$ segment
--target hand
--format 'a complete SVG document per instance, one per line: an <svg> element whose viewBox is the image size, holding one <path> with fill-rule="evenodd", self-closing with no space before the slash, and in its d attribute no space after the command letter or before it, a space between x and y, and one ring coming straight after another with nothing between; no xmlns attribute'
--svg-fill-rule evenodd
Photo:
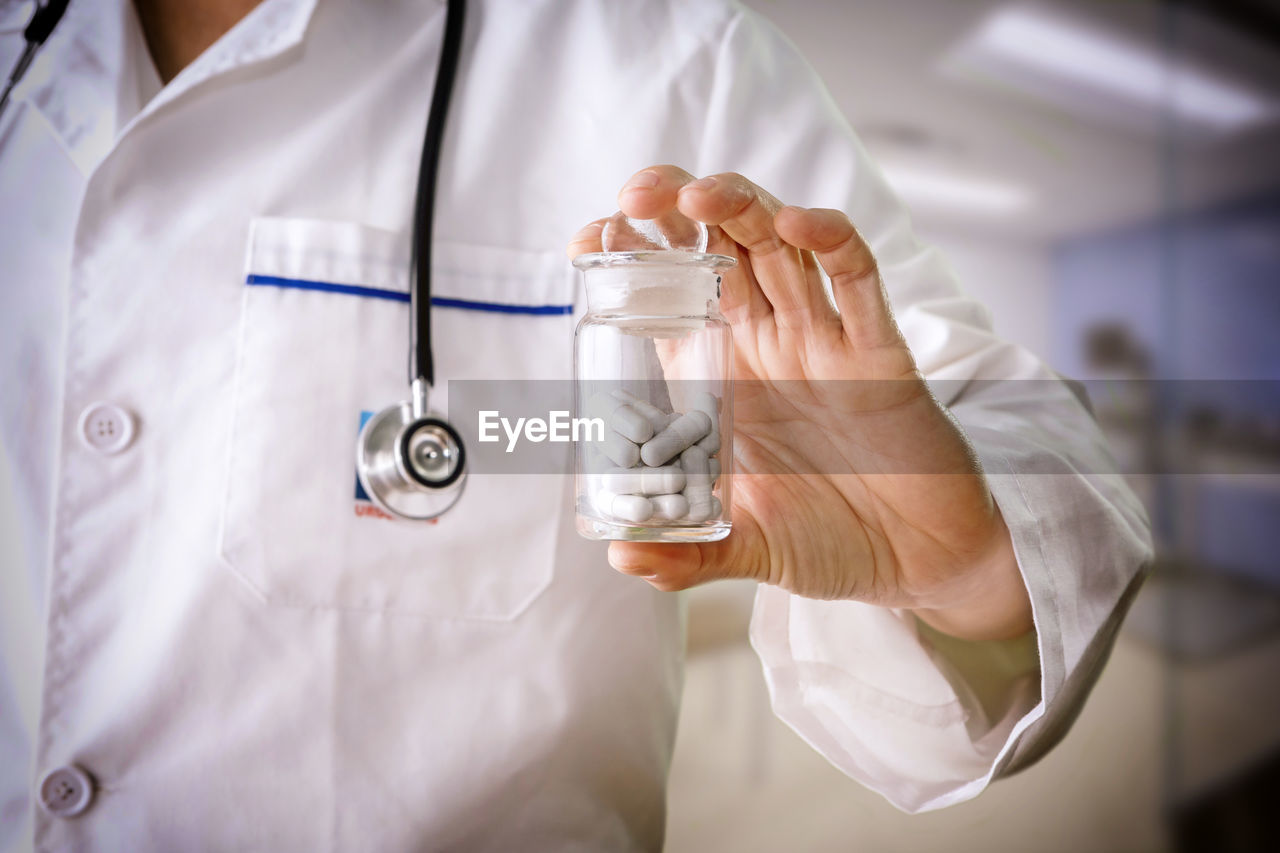
<svg viewBox="0 0 1280 853"><path fill-rule="evenodd" d="M674 208L710 226L710 251L739 259L722 282L721 311L731 325L735 349L733 532L724 540L699 545L611 542L610 561L618 571L639 576L661 590L678 590L719 578L751 578L810 598L855 600L911 610L939 631L974 640L1013 638L1032 629L1030 603L1014 557L1010 534L992 498L976 455L947 411L932 397L896 324L873 255L848 218L838 211L788 207L740 175L724 174L698 180L674 166L658 166L637 173L619 193L619 209L632 218L654 218ZM601 250L601 220L585 227L570 242L569 255ZM826 297L817 264L831 278L836 305Z"/></svg>

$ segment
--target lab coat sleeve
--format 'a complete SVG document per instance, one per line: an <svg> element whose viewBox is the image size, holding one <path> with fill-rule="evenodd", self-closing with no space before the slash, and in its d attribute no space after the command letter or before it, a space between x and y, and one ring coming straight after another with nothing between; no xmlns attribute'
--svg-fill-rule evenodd
<svg viewBox="0 0 1280 853"><path fill-rule="evenodd" d="M788 203L843 209L851 217L875 251L900 326L936 396L954 414L981 458L992 492L1013 537L1014 551L1033 604L1035 635L1005 643L967 643L935 633L908 614L859 603L806 600L770 586L758 589L750 637L762 661L776 714L839 768L909 812L938 808L976 796L993 778L1031 763L1063 736L1107 658L1116 629L1152 555L1145 512L1115 470L1103 439L1083 401L1033 354L994 336L987 311L963 294L945 260L915 239L905 212L813 73L793 47L756 14L739 9L723 28L715 55L697 173L740 171Z"/></svg>

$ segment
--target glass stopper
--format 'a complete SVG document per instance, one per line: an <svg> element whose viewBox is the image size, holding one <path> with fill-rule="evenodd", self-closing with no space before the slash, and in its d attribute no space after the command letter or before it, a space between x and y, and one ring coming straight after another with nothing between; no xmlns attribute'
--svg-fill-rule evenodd
<svg viewBox="0 0 1280 853"><path fill-rule="evenodd" d="M708 231L706 226L681 214L678 210L673 209L659 218L647 220L627 217L621 211L617 212L606 221L601 235L602 247L605 252L671 251L686 251L694 253L706 253L708 244Z"/></svg>

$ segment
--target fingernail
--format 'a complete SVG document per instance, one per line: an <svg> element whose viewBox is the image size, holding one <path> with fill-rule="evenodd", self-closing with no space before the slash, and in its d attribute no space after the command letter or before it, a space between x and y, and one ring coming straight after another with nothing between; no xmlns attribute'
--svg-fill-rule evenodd
<svg viewBox="0 0 1280 853"><path fill-rule="evenodd" d="M693 188L691 189L706 190L713 188L717 182L714 177L708 176L691 182L685 185L686 189Z"/></svg>
<svg viewBox="0 0 1280 853"><path fill-rule="evenodd" d="M590 223L579 230L570 238L570 242L577 242L583 240L591 239L598 236L602 233L603 227L603 223Z"/></svg>
<svg viewBox="0 0 1280 853"><path fill-rule="evenodd" d="M652 188L658 185L661 177L655 172L650 170L646 170L636 174L624 185L623 190Z"/></svg>

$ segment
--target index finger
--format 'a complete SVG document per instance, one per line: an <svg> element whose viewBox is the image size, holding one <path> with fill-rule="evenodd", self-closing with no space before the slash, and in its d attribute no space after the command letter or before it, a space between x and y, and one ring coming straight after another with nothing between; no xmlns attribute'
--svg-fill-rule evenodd
<svg viewBox="0 0 1280 853"><path fill-rule="evenodd" d="M619 209L629 217L637 219L654 219L675 208L679 189L694 179L693 175L678 167L671 165L658 165L641 170L630 178L618 194Z"/></svg>

